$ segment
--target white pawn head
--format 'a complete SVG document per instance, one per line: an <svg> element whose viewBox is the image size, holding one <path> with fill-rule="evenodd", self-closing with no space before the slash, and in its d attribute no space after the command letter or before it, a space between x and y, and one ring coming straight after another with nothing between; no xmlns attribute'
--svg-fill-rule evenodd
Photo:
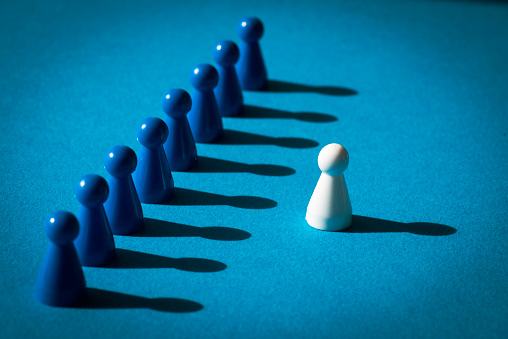
<svg viewBox="0 0 508 339"><path fill-rule="evenodd" d="M331 176L338 176L342 174L347 168L349 163L349 156L347 150L341 145L336 143L332 143L322 148L319 154L318 159L318 164L321 171Z"/></svg>

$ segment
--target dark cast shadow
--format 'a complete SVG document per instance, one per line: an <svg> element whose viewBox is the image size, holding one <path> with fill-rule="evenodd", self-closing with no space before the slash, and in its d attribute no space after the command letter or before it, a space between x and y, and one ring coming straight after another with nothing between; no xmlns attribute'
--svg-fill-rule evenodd
<svg viewBox="0 0 508 339"><path fill-rule="evenodd" d="M337 121L339 119L334 116L329 114L309 112L292 112L281 110L257 106L248 105L244 105L244 110L243 114L233 118L252 118L275 119L291 119L308 122L324 123Z"/></svg>
<svg viewBox="0 0 508 339"><path fill-rule="evenodd" d="M349 96L356 95L359 93L356 90L344 87L332 86L314 86L295 83L288 82L277 80L268 80L268 85L266 89L267 92L308 92L334 96Z"/></svg>
<svg viewBox="0 0 508 339"><path fill-rule="evenodd" d="M148 218L144 218L144 228L139 232L131 236L134 237L198 237L211 240L224 241L238 241L245 240L251 237L250 233L240 229L216 226L206 227L200 227L176 223L160 220Z"/></svg>
<svg viewBox="0 0 508 339"><path fill-rule="evenodd" d="M218 272L226 269L227 265L221 262L209 259L197 258L173 258L157 255L125 249L117 248L116 251L117 257L115 261L104 267L107 268L131 269L146 268L171 268L188 272L205 273Z"/></svg>
<svg viewBox="0 0 508 339"><path fill-rule="evenodd" d="M273 200L265 198L253 196L228 196L211 193L176 187L175 190L175 197L169 201L160 203L164 205L189 206L202 206L209 205L213 206L220 205L225 205L233 207L248 209L267 209L277 207L277 202Z"/></svg>
<svg viewBox="0 0 508 339"><path fill-rule="evenodd" d="M202 173L248 173L266 176L287 176L297 173L294 169L285 166L266 164L251 164L253 165L232 161L200 156L199 155L197 165L187 172Z"/></svg>
<svg viewBox="0 0 508 339"><path fill-rule="evenodd" d="M273 145L288 148L299 149L312 148L320 145L316 141L304 138L290 137L278 137L278 138L245 132L231 130L225 129L223 137L215 143L217 144L228 145Z"/></svg>
<svg viewBox="0 0 508 339"><path fill-rule="evenodd" d="M386 233L390 232L397 233L411 233L416 235L433 236L444 236L451 235L457 232L457 229L450 226L434 223L421 222L405 223L398 222L362 216L357 215L353 215L352 226L341 232L348 233Z"/></svg>
<svg viewBox="0 0 508 339"><path fill-rule="evenodd" d="M84 300L72 308L93 309L149 309L162 312L179 313L185 313L194 312L204 309L203 305L197 302L189 300L176 298L147 298L129 294L88 287L87 290L87 295Z"/></svg>

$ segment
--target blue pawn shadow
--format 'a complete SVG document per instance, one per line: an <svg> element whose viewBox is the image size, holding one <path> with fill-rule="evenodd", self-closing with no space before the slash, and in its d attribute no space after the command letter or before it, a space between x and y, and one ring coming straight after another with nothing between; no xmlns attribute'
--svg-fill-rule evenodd
<svg viewBox="0 0 508 339"><path fill-rule="evenodd" d="M140 237L198 237L211 240L224 241L238 241L245 240L251 237L251 233L240 229L228 227L214 226L200 227L182 224L149 218L145 218L145 226L143 230L134 235Z"/></svg>
<svg viewBox="0 0 508 339"><path fill-rule="evenodd" d="M94 288L86 288L87 298L82 302L73 308L92 309L148 309L156 311L172 313L187 313L194 312L204 309L203 305L197 302L185 299L175 298L149 298L128 294L100 289Z"/></svg>

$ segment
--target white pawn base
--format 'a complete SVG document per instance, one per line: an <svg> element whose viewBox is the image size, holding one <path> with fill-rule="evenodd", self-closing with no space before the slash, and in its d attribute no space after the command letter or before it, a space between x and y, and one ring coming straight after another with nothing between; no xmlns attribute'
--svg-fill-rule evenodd
<svg viewBox="0 0 508 339"><path fill-rule="evenodd" d="M347 188L343 175L331 176L323 172L316 186L307 208L306 219L309 225L317 229L328 231L341 231L351 226L352 222L352 210Z"/></svg>
<svg viewBox="0 0 508 339"><path fill-rule="evenodd" d="M326 218L318 216L310 215L307 212L306 219L307 223L311 226L318 229L325 231L341 231L346 229L350 227L352 223L352 215L348 215L334 218Z"/></svg>

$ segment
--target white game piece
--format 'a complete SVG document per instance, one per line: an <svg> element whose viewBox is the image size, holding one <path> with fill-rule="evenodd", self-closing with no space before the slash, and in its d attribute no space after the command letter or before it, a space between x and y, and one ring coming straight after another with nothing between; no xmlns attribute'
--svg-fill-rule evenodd
<svg viewBox="0 0 508 339"><path fill-rule="evenodd" d="M343 230L351 226L352 220L352 209L348 192L343 173L347 169L349 162L349 156L347 151L343 146L333 143L322 148L318 157L318 164L322 173L315 188L307 208L306 219L309 225L320 230L331 231L338 231Z"/></svg>

